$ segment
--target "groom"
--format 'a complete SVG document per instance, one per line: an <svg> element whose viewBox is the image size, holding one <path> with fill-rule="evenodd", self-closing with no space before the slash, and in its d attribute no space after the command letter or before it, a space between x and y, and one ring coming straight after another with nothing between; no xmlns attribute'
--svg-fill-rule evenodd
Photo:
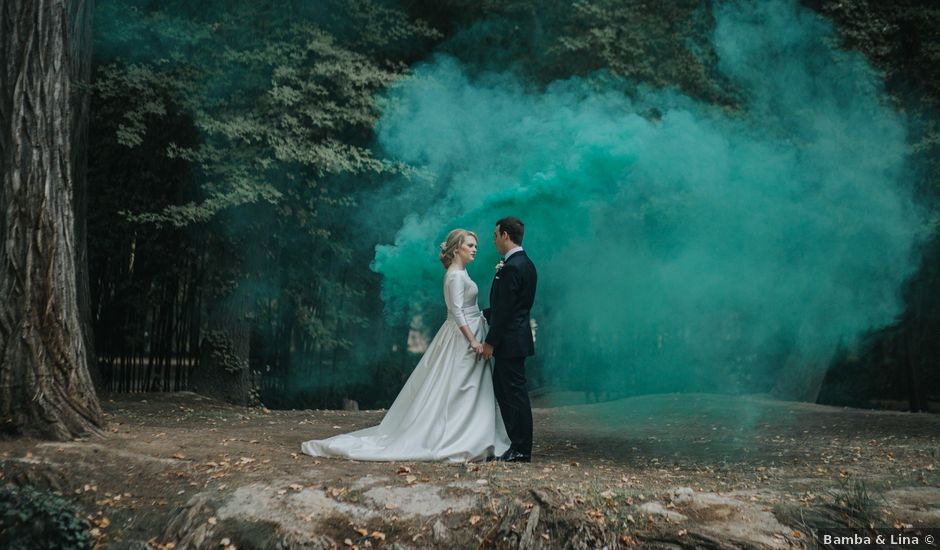
<svg viewBox="0 0 940 550"><path fill-rule="evenodd" d="M533 304L536 290L537 276L535 267L522 248L524 225L518 218L506 217L497 221L494 233L494 243L503 260L497 265L497 270L490 292L490 306L483 313L490 326L488 335L483 346L482 355L485 360L495 356L493 372L494 392L512 445L498 460L510 462L530 462L531 457L533 422L524 369L525 358L534 354L534 344L530 321L530 310Z"/></svg>

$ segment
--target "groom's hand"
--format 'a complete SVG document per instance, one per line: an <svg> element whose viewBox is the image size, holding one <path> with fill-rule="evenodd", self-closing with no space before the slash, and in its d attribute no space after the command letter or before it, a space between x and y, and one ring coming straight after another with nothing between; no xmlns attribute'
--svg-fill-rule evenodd
<svg viewBox="0 0 940 550"><path fill-rule="evenodd" d="M481 355L484 360L488 360L492 357L493 353L493 348L491 344L487 343L483 343Z"/></svg>

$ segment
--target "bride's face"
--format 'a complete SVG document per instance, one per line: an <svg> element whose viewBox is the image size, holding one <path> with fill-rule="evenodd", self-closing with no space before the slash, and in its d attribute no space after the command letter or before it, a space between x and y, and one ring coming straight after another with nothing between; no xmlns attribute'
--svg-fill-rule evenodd
<svg viewBox="0 0 940 550"><path fill-rule="evenodd" d="M456 254L464 265L471 263L475 258L477 251L477 240L471 236L465 237L461 246L457 249Z"/></svg>

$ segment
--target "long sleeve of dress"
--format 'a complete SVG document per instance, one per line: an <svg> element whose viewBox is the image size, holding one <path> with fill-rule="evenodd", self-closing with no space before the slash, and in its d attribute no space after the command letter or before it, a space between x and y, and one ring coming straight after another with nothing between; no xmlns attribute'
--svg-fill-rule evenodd
<svg viewBox="0 0 940 550"><path fill-rule="evenodd" d="M453 318L459 327L467 326L468 322L462 310L463 306L465 290L465 282L460 272L454 271L446 274L444 289L444 296L449 315Z"/></svg>

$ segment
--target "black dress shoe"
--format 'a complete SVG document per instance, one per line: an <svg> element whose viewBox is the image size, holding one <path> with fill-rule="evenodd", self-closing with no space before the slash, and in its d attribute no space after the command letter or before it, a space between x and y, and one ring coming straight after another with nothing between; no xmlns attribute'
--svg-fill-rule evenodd
<svg viewBox="0 0 940 550"><path fill-rule="evenodd" d="M527 463L531 462L531 456L528 454L513 450L509 450L498 458L499 460L505 462L523 462Z"/></svg>

